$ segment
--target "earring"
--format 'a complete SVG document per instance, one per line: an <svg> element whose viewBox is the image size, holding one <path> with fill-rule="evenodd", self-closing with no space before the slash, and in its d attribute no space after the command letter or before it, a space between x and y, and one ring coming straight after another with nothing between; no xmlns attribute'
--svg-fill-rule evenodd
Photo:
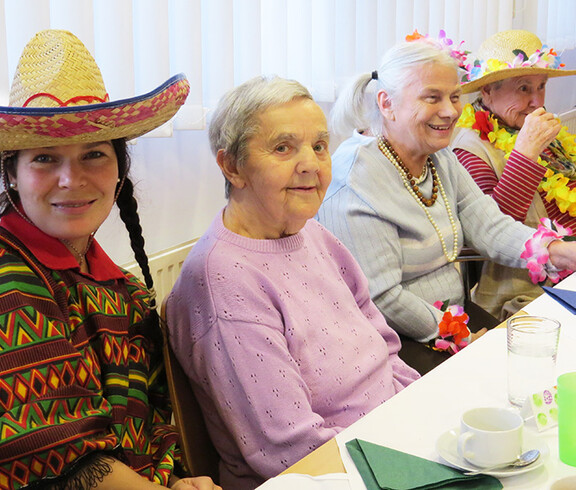
<svg viewBox="0 0 576 490"><path fill-rule="evenodd" d="M13 182L10 182L9 186L10 188L11 189L16 191L17 189L17 184Z"/></svg>

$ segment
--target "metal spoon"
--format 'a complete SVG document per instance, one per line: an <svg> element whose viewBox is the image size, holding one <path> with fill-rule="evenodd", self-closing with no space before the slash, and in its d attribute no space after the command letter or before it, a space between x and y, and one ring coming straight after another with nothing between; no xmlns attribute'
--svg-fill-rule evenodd
<svg viewBox="0 0 576 490"><path fill-rule="evenodd" d="M532 449L527 451L522 454L514 461L510 463L501 464L486 468L482 468L477 470L465 472L464 475L473 475L490 472L494 470L508 468L508 467L517 468L523 467L531 464L537 460L540 455L540 451L536 449Z"/></svg>

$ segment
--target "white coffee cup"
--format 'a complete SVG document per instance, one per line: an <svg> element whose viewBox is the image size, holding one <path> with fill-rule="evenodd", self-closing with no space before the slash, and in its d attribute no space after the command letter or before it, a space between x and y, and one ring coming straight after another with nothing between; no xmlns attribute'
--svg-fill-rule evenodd
<svg viewBox="0 0 576 490"><path fill-rule="evenodd" d="M488 407L481 407L469 410L462 415L460 434L458 438L458 452L462 458L478 467L486 467L513 462L522 453L522 439L523 419L518 413L506 408Z"/></svg>

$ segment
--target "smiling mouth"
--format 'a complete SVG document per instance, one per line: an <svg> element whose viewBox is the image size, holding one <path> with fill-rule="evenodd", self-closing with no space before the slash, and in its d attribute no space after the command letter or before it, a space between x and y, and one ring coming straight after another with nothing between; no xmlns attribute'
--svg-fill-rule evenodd
<svg viewBox="0 0 576 490"><path fill-rule="evenodd" d="M59 208L81 208L92 204L96 201L94 200L90 200L92 201L75 202L71 202L53 203L52 206Z"/></svg>
<svg viewBox="0 0 576 490"><path fill-rule="evenodd" d="M452 125L452 123L448 125L441 125L443 126L429 124L429 128L430 127L435 130L440 130L445 131L451 129Z"/></svg>

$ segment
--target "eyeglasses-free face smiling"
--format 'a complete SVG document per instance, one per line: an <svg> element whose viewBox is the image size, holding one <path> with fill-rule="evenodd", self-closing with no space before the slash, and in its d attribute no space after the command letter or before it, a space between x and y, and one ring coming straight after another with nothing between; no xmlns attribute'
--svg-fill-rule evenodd
<svg viewBox="0 0 576 490"><path fill-rule="evenodd" d="M118 174L118 161L111 142L92 143L22 150L18 152L15 175L10 175L10 182L15 183L24 213L37 227L47 234L59 239L67 240L80 250L84 249L91 233L95 232L108 216L114 203Z"/></svg>
<svg viewBox="0 0 576 490"><path fill-rule="evenodd" d="M298 98L287 103L268 108L258 116L259 131L249 139L247 147L247 159L237 168L238 178L232 192L229 208L225 214L225 225L237 233L254 238L272 239L297 233L305 224L307 220L313 218L319 209L331 179L331 161L328 146L328 135L326 119L320 107L312 99Z"/></svg>
<svg viewBox="0 0 576 490"><path fill-rule="evenodd" d="M393 121L389 122L385 120L385 136L404 161L408 164L412 160L425 160L430 155L448 146L456 123L462 111L461 97L461 91L456 69L436 63L429 63L412 69L407 78L406 84L391 105Z"/></svg>

